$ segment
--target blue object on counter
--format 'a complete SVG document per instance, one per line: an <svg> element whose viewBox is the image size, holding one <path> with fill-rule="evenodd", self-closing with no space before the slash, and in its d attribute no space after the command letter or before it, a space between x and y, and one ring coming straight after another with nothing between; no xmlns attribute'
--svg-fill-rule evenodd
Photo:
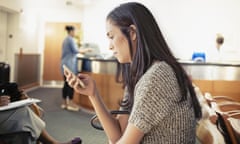
<svg viewBox="0 0 240 144"><path fill-rule="evenodd" d="M192 60L196 62L205 62L206 60L206 56L204 52L194 52L192 55Z"/></svg>

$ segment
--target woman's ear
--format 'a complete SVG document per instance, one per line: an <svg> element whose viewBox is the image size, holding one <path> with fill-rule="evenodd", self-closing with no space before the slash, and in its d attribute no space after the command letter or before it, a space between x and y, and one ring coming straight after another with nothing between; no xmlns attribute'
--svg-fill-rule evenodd
<svg viewBox="0 0 240 144"><path fill-rule="evenodd" d="M134 41L137 39L136 28L136 26L134 25L130 25L129 28L129 32L131 40Z"/></svg>

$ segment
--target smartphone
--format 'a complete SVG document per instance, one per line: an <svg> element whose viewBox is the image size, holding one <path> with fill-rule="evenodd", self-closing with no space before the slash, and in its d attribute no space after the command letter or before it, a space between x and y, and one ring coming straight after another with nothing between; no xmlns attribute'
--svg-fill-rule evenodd
<svg viewBox="0 0 240 144"><path fill-rule="evenodd" d="M69 75L70 74L74 77L76 77L78 83L81 88L85 88L85 86L83 82L78 78L77 77L66 65L63 65L64 73L65 75Z"/></svg>

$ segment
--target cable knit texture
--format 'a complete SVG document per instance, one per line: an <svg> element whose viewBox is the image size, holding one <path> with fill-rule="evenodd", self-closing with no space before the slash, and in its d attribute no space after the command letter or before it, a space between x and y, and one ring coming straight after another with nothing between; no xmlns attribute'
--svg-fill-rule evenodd
<svg viewBox="0 0 240 144"><path fill-rule="evenodd" d="M165 62L155 62L141 78L138 82L135 88L134 93L134 104L130 115L129 122L135 126L139 129L145 134L142 140L141 144L195 144L195 137L196 121L192 104L189 95L186 101L180 102L179 101L181 97L180 89L174 72L170 66Z"/></svg>

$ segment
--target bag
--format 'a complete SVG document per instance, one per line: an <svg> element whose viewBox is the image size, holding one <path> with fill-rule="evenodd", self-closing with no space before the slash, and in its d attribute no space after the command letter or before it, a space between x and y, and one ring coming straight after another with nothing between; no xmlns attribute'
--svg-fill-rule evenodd
<svg viewBox="0 0 240 144"><path fill-rule="evenodd" d="M240 142L239 138L239 134L235 131L234 131L233 127L229 121L228 118L229 118L228 115L217 113L218 117L217 123L216 124L218 129L222 134L224 137L224 141L225 139L226 144L239 144Z"/></svg>
<svg viewBox="0 0 240 144"><path fill-rule="evenodd" d="M5 95L10 96L10 101L12 102L16 101L21 100L22 93L23 92L19 90L18 87L17 83L11 83L8 82L4 83L0 83L0 96L1 96Z"/></svg>
<svg viewBox="0 0 240 144"><path fill-rule="evenodd" d="M10 74L10 65L8 64L6 64L2 62L0 62L0 83L2 83L9 82Z"/></svg>
<svg viewBox="0 0 240 144"><path fill-rule="evenodd" d="M224 119L223 115L221 115L221 114L217 112L216 115L217 113L218 118L216 122L216 125L218 129L223 136L226 144L232 144L232 142L231 138L227 129L227 126Z"/></svg>
<svg viewBox="0 0 240 144"><path fill-rule="evenodd" d="M13 102L29 98L24 92L22 92L24 91L19 89L17 83L11 82L13 83L6 82L8 83L0 83L0 96L1 96L5 95L10 96L10 102ZM43 116L43 112L42 108L37 105L37 104L34 103L28 106L33 110L33 111L35 114L41 118Z"/></svg>

